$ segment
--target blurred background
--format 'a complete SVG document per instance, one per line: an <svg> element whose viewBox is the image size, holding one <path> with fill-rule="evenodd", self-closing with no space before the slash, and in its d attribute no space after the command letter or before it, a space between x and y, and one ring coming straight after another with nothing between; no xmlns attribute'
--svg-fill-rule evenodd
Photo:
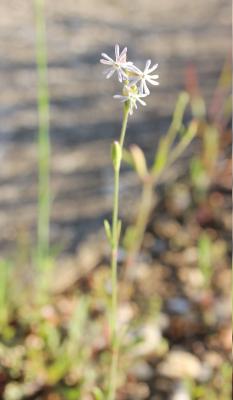
<svg viewBox="0 0 233 400"><path fill-rule="evenodd" d="M106 80L99 60L103 51L114 57L114 45L128 46L128 59L143 69L147 58L158 64L159 86L153 87L145 108L139 108L129 120L124 157L120 182L120 216L123 222L118 261L119 300L117 310L117 334L120 344L117 377L117 394L114 400L230 400L232 372L231 275L231 69L231 5L229 0L130 0L0 0L0 7L0 248L0 400L106 400L112 351L109 322L112 287L110 266L110 247L104 234L103 219L111 220L113 189L113 171L110 153L111 142L119 137L122 115L122 105L111 97L122 89L114 79ZM43 38L47 44L51 153L49 157L46 139L47 104ZM46 213L51 199L51 221ZM145 169L144 155L153 172ZM47 160L50 165L50 184L48 180ZM38 113L38 91L40 95L40 105ZM46 124L39 130L39 121ZM48 232L51 222L51 243ZM44 37L44 18L47 30Z"/></svg>
<svg viewBox="0 0 233 400"><path fill-rule="evenodd" d="M167 130L179 90L184 89L187 71L192 65L196 70L200 85L206 99L210 99L224 63L230 52L231 9L229 0L215 0L188 2L184 0L166 0L159 3L151 0L119 1L50 0L46 2L47 37L49 72L49 86L51 106L52 184L53 201L52 214L52 241L58 241L67 250L75 250L77 244L91 232L98 230L102 225L102 218L110 213L112 194L112 170L109 158L109 145L119 134L121 116L121 105L111 97L120 90L115 80L106 81L101 73L103 69L99 62L101 51L112 55L115 43L128 47L128 57L141 67L147 58L159 64L160 86L151 91L147 107L137 112L131 120L127 135L126 144L135 143L142 147L150 159L160 135ZM2 0L0 6L0 58L1 90L0 111L1 115L0 138L1 144L0 155L1 159L0 182L1 187L0 210L0 251L8 252L25 229L34 232L36 215L37 177L37 76L35 60L35 17L33 2L21 0ZM125 169L122 181L122 199L126 216L132 212L135 182L131 173Z"/></svg>

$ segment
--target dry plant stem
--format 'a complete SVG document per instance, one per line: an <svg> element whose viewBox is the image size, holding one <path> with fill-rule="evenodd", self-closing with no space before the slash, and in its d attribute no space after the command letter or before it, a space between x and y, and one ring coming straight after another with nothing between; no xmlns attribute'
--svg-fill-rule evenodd
<svg viewBox="0 0 233 400"><path fill-rule="evenodd" d="M119 239L118 217L119 213L119 187L120 167L114 170L114 197L113 204L112 227L112 254L111 263L112 285L111 313L111 338L112 354L110 374L109 383L108 400L115 400L117 381L117 369L118 359L119 345L119 341L117 337L117 299L118 290L117 277L117 259ZM129 105L127 102L124 107L123 121L122 126L119 143L122 150L123 149L124 141L127 125L129 113Z"/></svg>
<svg viewBox="0 0 233 400"><path fill-rule="evenodd" d="M43 260L47 257L49 249L49 231L50 209L50 192L49 171L50 149L49 126L49 95L48 90L47 67L46 34L44 11L44 0L35 0L36 33L36 55L38 79L38 117L39 121L38 138L38 203L37 242L37 261L40 268L43 263Z"/></svg>
<svg viewBox="0 0 233 400"><path fill-rule="evenodd" d="M140 205L138 211L138 217L136 221L135 228L135 239L128 253L126 263L126 268L132 265L140 250L144 236L146 228L146 224L149 219L151 211L153 207L154 203L153 196L154 198L154 190L155 180L149 179L143 184Z"/></svg>
<svg viewBox="0 0 233 400"><path fill-rule="evenodd" d="M159 173L151 171L148 177L146 177L143 183L142 192L139 209L137 215L135 226L135 237L134 241L130 247L128 253L126 263L126 268L133 264L137 255L140 250L145 232L146 228L153 206L153 200L154 188L158 182L163 171L162 169ZM179 97L177 103L173 116L172 121L165 138L167 142L167 151L169 151L176 137L182 126L182 123L185 110L189 100L188 96L183 92ZM170 165L185 148L188 143L182 143L178 145L177 154L172 155L173 159L168 161L167 162L166 168Z"/></svg>
<svg viewBox="0 0 233 400"><path fill-rule="evenodd" d="M144 182L142 190L141 200L135 227L135 231L136 233L134 242L128 254L126 263L127 267L133 263L137 255L140 250L148 221L154 204L153 200L154 194L154 189L160 178L163 170L158 174L150 174L148 178ZM191 123L187 131L186 136L176 145L174 149L170 151L169 158L166 165L166 168L169 168L179 157L184 151L195 136L197 129L197 124Z"/></svg>

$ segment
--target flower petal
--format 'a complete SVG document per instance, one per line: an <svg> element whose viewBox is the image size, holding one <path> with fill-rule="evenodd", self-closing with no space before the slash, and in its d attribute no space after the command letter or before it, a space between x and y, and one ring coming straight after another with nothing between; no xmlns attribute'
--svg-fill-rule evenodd
<svg viewBox="0 0 233 400"><path fill-rule="evenodd" d="M144 82L145 81L141 80L139 90L141 95L142 94L144 93Z"/></svg>
<svg viewBox="0 0 233 400"><path fill-rule="evenodd" d="M122 62L126 62L127 51L127 47L125 47L122 51L120 55L119 56L119 61Z"/></svg>
<svg viewBox="0 0 233 400"><path fill-rule="evenodd" d="M149 95L150 93L150 91L147 85L145 79L143 82L144 92L144 94Z"/></svg>
<svg viewBox="0 0 233 400"><path fill-rule="evenodd" d="M144 72L148 72L148 70L151 64L151 60L149 60L151 59L147 60L145 67Z"/></svg>
<svg viewBox="0 0 233 400"><path fill-rule="evenodd" d="M156 69L157 69L158 65L159 64L156 64L154 65L150 68L148 69L147 73L150 74Z"/></svg>
<svg viewBox="0 0 233 400"><path fill-rule="evenodd" d="M146 106L146 102L142 100L139 98L137 98L137 99L141 105Z"/></svg>
<svg viewBox="0 0 233 400"><path fill-rule="evenodd" d="M115 70L111 68L112 69L110 69L105 72L106 78L107 79L108 79L114 74Z"/></svg>
<svg viewBox="0 0 233 400"><path fill-rule="evenodd" d="M156 86L157 85L159 85L159 82L155 81L156 80L150 79L148 76L147 80L149 83Z"/></svg>
<svg viewBox="0 0 233 400"><path fill-rule="evenodd" d="M116 61L119 57L119 55L120 49L119 51L119 46L117 43L115 46L115 51Z"/></svg>
<svg viewBox="0 0 233 400"><path fill-rule="evenodd" d="M118 99L122 102L124 102L128 100L128 97L126 96L121 95L117 94L113 96L114 99Z"/></svg>
<svg viewBox="0 0 233 400"><path fill-rule="evenodd" d="M122 82L123 78L121 72L121 70L119 69L117 69L117 73L119 82Z"/></svg>
<svg viewBox="0 0 233 400"><path fill-rule="evenodd" d="M151 79L158 79L159 77L159 75L149 75L148 77Z"/></svg>
<svg viewBox="0 0 233 400"><path fill-rule="evenodd" d="M103 57L112 62L114 62L112 58L110 57L105 53L101 53L102 57Z"/></svg>
<svg viewBox="0 0 233 400"><path fill-rule="evenodd" d="M100 63L107 65L112 65L112 62L108 60L102 59L100 59Z"/></svg>

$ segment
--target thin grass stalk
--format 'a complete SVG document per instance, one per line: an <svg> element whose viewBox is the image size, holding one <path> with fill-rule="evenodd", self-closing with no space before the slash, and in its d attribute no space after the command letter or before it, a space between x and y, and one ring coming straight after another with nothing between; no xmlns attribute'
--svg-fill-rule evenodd
<svg viewBox="0 0 233 400"><path fill-rule="evenodd" d="M50 229L50 148L49 125L49 101L48 78L47 58L46 39L45 8L45 0L35 0L36 37L36 61L37 65L38 87L37 99L38 109L38 182L38 205L37 228L37 254L39 267L43 265L43 261L47 258L49 251Z"/></svg>
<svg viewBox="0 0 233 400"><path fill-rule="evenodd" d="M111 349L112 353L110 373L109 381L108 400L115 400L117 385L117 370L118 366L119 344L119 340L117 332L117 316L118 294L117 269L117 261L119 242L119 183L120 175L121 159L119 168L114 168L114 196L113 203L112 226L112 244L111 267L112 296L111 301ZM123 150L124 142L126 131L129 113L129 105L127 102L124 108L122 127L119 142L121 150Z"/></svg>

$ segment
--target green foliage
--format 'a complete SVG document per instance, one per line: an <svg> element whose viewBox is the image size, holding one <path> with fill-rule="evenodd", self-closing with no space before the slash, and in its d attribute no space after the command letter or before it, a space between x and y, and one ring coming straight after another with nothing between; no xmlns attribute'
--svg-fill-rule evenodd
<svg viewBox="0 0 233 400"><path fill-rule="evenodd" d="M173 115L172 122L170 129L175 131L179 133L182 128L183 124L183 119L185 110L190 100L189 95L187 92L181 92L178 98Z"/></svg>

